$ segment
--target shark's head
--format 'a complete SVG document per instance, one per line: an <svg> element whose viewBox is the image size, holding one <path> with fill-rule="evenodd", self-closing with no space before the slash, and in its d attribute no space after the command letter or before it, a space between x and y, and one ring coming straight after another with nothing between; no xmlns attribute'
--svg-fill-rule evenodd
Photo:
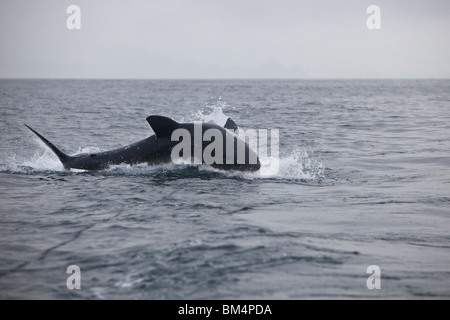
<svg viewBox="0 0 450 320"><path fill-rule="evenodd" d="M172 142L172 151L171 153L172 161L177 162L180 160L189 161L193 161L197 164L204 163L220 170L245 171L256 171L260 169L261 165L260 161L257 155L244 140L235 134L237 126L233 120L229 119L223 128L215 124L199 122L187 123L179 123L166 117L160 116L148 116L147 121L154 131L157 139L170 139Z"/></svg>

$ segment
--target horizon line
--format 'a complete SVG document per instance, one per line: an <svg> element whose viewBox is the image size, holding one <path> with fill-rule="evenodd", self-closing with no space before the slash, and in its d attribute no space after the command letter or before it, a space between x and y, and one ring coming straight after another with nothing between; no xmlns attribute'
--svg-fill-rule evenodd
<svg viewBox="0 0 450 320"><path fill-rule="evenodd" d="M233 80L294 80L317 81L342 80L450 80L450 77L425 77L421 78L419 77L415 78L403 77L389 77L381 78L383 77L363 78L348 78L344 77L340 78L339 77L321 78L283 77L259 77L251 78L253 77L219 78L209 77L201 78L187 78L182 77L178 78L150 78L114 77L109 78L97 77L90 77L92 78L84 77L71 77L65 78L61 77L0 77L0 80L129 80L152 81L210 81Z"/></svg>

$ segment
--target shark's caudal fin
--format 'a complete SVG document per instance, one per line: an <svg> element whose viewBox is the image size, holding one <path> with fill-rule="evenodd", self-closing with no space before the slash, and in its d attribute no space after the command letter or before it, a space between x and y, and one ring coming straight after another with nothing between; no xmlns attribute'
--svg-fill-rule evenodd
<svg viewBox="0 0 450 320"><path fill-rule="evenodd" d="M147 121L154 131L157 138L166 138L171 136L174 130L176 130L179 126L179 124L175 121L167 117L154 115L155 116L150 116L146 118Z"/></svg>
<svg viewBox="0 0 450 320"><path fill-rule="evenodd" d="M57 156L64 166L66 169L66 165L65 164L70 157L61 151L54 145L40 134L36 131L27 125L25 123L25 126L29 129L47 145Z"/></svg>

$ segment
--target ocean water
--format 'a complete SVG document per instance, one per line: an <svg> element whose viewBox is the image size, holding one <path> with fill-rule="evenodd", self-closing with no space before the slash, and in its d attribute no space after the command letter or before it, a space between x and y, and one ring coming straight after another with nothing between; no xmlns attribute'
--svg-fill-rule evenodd
<svg viewBox="0 0 450 320"><path fill-rule="evenodd" d="M204 80L200 81L179 80L0 80L0 299L369 299L450 299L450 80ZM65 171L58 160L23 124L28 124L69 154L107 150L129 144L153 134L144 118L153 114L166 115L178 121L204 120L223 124L229 116L242 128L280 129L280 165L277 171L238 174L185 165L134 166L120 165L101 172ZM70 264L80 267L81 289L69 290L66 284ZM378 265L380 289L370 290L367 286L370 265Z"/></svg>

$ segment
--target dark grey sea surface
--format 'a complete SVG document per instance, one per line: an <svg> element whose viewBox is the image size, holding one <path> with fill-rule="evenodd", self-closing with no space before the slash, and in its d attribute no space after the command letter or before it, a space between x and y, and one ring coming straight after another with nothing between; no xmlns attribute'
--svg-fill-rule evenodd
<svg viewBox="0 0 450 320"><path fill-rule="evenodd" d="M0 299L303 299L378 298L397 299L450 298L450 80L337 80L330 81L272 80L184 81L132 80L0 80ZM57 159L23 124L28 124L69 154L106 150L126 145L154 134L144 119L151 114L166 115L178 121L205 120L222 124L230 116L241 128L280 129L280 165L278 171L238 174L185 165L133 166L121 165L101 172L65 171ZM68 265L78 265L81 271L81 290L69 290L66 285ZM381 289L369 290L366 285L369 265L380 266Z"/></svg>

